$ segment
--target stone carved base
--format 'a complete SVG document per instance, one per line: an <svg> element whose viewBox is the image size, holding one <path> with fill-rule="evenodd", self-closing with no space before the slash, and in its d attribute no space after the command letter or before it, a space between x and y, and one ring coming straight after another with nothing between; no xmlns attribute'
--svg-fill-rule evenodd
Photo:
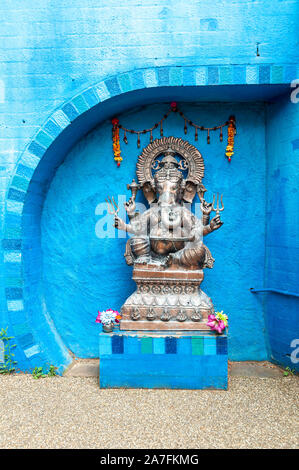
<svg viewBox="0 0 299 470"><path fill-rule="evenodd" d="M123 317L120 326L120 330L207 330L206 322L209 314L213 313L214 309L211 299L199 288L204 276L202 270L194 269L171 268L166 269L158 265L135 265L133 273L133 278L137 285L136 291L129 297L121 308L121 312Z"/></svg>

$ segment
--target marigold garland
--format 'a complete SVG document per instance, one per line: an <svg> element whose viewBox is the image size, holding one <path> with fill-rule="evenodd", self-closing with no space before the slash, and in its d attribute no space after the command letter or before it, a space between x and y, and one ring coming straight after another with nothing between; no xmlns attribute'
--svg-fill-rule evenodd
<svg viewBox="0 0 299 470"><path fill-rule="evenodd" d="M119 167L122 160L121 153L119 135L119 128L118 123L119 125L119 119L115 118L111 120L113 125L112 130L112 135L113 147L114 159L117 163L118 168Z"/></svg>
<svg viewBox="0 0 299 470"><path fill-rule="evenodd" d="M234 136L236 132L235 120L234 116L231 116L229 119L228 130L228 138L226 150L225 154L227 157L229 162L231 162L231 158L234 153Z"/></svg>
<svg viewBox="0 0 299 470"><path fill-rule="evenodd" d="M207 134L207 143L210 144L210 132L213 131L220 130L219 138L222 143L223 137L223 128L227 126L228 128L228 140L225 154L230 163L231 158L234 153L234 136L236 133L236 121L234 116L230 116L229 120L218 126L210 127L206 127L196 124L186 117L183 112L178 109L176 102L171 102L169 111L163 116L161 120L148 129L137 131L126 128L120 124L117 118L112 118L112 135L114 159L119 167L122 160L121 154L119 129L121 129L124 133L123 139L126 144L128 143L127 134L137 134L137 147L140 148L140 134L150 133L150 142L153 142L153 131L159 127L160 131L160 136L163 136L163 123L173 111L184 119L184 133L187 134L188 130L187 124L195 129L195 140L198 141L198 131L205 131Z"/></svg>

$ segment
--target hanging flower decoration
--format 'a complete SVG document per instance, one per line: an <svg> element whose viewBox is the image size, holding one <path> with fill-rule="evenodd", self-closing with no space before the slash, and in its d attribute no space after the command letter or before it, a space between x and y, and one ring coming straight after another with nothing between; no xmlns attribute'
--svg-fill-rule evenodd
<svg viewBox="0 0 299 470"><path fill-rule="evenodd" d="M234 116L230 116L229 120L228 129L228 137L226 151L225 155L227 156L229 162L231 162L231 158L234 153L234 137L236 133L236 129L235 120Z"/></svg>
<svg viewBox="0 0 299 470"><path fill-rule="evenodd" d="M119 130L122 130L124 135L123 140L125 144L128 144L128 134L133 134L137 135L137 147L140 148L140 135L150 133L150 143L153 142L153 131L159 127L159 131L160 137L163 137L163 123L169 116L173 112L180 116L184 121L184 133L188 134L188 126L192 127L195 131L194 137L197 142L199 131L206 132L207 143L210 144L210 133L214 131L219 131L219 139L221 143L223 140L223 128L228 126L228 141L226 149L226 155L231 162L231 157L234 152L234 136L236 133L236 121L234 116L230 116L229 120L219 126L209 127L205 127L195 123L185 116L183 112L179 110L176 102L171 102L169 111L156 123L148 129L140 130L129 129L121 125L117 118L112 119L112 131L113 145L114 159L119 167L122 160L120 146L120 139Z"/></svg>
<svg viewBox="0 0 299 470"><path fill-rule="evenodd" d="M228 325L228 317L221 311L222 312L217 312L208 316L208 320L207 324L211 329L212 330L217 332L221 335L225 329Z"/></svg>
<svg viewBox="0 0 299 470"><path fill-rule="evenodd" d="M114 159L116 162L118 167L120 166L120 162L122 161L120 145L119 134L119 121L117 118L113 118L115 119L112 119L112 126L113 124L112 130L113 150L114 155Z"/></svg>
<svg viewBox="0 0 299 470"><path fill-rule="evenodd" d="M100 323L104 325L116 324L120 321L122 317L120 313L111 309L109 309L107 310L102 312L98 311L98 314L96 319L96 323Z"/></svg>

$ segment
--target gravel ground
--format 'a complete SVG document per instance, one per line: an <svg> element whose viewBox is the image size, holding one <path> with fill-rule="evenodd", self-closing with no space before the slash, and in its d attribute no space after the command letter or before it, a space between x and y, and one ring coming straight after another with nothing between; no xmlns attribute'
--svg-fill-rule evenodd
<svg viewBox="0 0 299 470"><path fill-rule="evenodd" d="M298 377L288 377L276 379L268 379L241 377L231 377L228 391L143 390L121 389L99 390L97 378L58 377L35 380L29 375L0 376L0 448L7 448L160 448L196 448L298 448Z"/></svg>

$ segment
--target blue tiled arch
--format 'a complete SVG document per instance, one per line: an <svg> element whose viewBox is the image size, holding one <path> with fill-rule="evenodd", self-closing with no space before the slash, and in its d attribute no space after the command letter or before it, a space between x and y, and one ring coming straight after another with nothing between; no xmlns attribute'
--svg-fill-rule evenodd
<svg viewBox="0 0 299 470"><path fill-rule="evenodd" d="M131 71L107 78L94 85L87 88L54 111L38 131L32 141L28 145L18 160L15 171L8 188L5 211L5 234L2 243L4 254L6 286L4 286L7 306L7 311L18 346L18 360L21 370L29 369L36 365L48 362L60 365L61 372L71 360L71 356L58 336L51 319L47 317L47 325L53 330L50 336L40 337L41 333L39 328L32 329L31 321L24 305L24 293L26 289L24 281L24 264L23 255L26 248L26 236L23 232L23 226L24 206L28 189L36 169L53 143L79 116L105 101L128 92L147 88L164 87L249 84L253 85L262 84L287 84L293 77L298 75L299 71L295 66L263 65L234 66L227 65L223 66L171 67L150 68Z"/></svg>

